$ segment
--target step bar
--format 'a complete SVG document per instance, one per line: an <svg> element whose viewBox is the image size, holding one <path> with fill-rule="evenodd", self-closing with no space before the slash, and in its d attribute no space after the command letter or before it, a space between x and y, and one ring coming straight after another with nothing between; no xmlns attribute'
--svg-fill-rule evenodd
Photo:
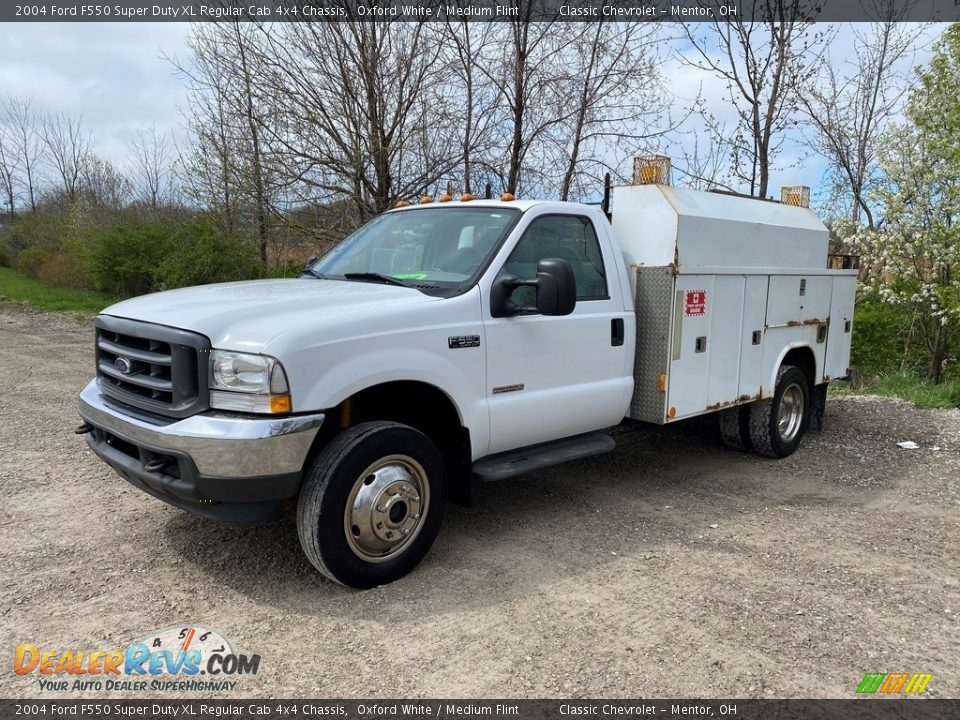
<svg viewBox="0 0 960 720"><path fill-rule="evenodd" d="M472 470L475 477L482 481L499 481L573 460L609 452L616 444L612 437L601 432L593 432L496 454L482 459L473 464Z"/></svg>

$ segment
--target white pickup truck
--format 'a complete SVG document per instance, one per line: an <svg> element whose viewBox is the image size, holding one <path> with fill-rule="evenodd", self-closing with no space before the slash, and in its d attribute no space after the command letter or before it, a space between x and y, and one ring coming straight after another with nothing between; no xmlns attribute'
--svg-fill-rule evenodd
<svg viewBox="0 0 960 720"><path fill-rule="evenodd" d="M662 424L717 411L723 439L731 447L780 458L795 451L807 428L820 425L828 381L848 376L856 270L828 270L828 231L808 208L650 183L614 188L611 217L598 207L563 202L429 198L378 216L310 266L300 278L229 283L174 290L122 301L96 318L96 377L79 394L80 429L93 451L131 483L156 498L206 517L243 523L270 519L285 502L295 503L300 543L314 567L333 580L362 589L398 579L417 565L436 538L448 499L468 505L474 480L501 480L553 464L610 450L615 443L601 431L628 418Z"/></svg>

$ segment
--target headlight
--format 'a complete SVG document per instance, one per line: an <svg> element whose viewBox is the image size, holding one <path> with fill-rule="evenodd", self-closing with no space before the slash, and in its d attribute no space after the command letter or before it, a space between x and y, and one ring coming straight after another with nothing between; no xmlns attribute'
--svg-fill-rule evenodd
<svg viewBox="0 0 960 720"><path fill-rule="evenodd" d="M219 350L212 350L210 356L210 404L212 408L260 413L286 413L292 410L289 388L283 368L277 360L267 356Z"/></svg>

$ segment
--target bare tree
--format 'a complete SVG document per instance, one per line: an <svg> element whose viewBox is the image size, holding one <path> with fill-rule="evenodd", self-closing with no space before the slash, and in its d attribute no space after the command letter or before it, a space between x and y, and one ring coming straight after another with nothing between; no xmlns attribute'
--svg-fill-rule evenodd
<svg viewBox="0 0 960 720"><path fill-rule="evenodd" d="M128 143L128 151L131 157L133 172L133 184L140 199L155 211L165 202L169 187L172 159L171 146L167 136L158 130L154 124L148 128L134 133Z"/></svg>
<svg viewBox="0 0 960 720"><path fill-rule="evenodd" d="M226 50L224 29L218 25L199 25L189 34L188 45L192 52L192 62L184 64L172 58L167 59L188 80L189 86L187 122L193 133L194 146L180 153L178 165L182 176L180 181L187 193L214 213L222 232L229 236L238 229L245 190L242 169L246 144L243 140L244 128L236 113L236 63Z"/></svg>
<svg viewBox="0 0 960 720"><path fill-rule="evenodd" d="M690 56L680 55L681 62L714 74L726 82L729 102L735 109L739 125L731 136L723 137L713 115L705 115L706 125L717 141L726 144L730 152L732 176L749 189L750 195L767 196L772 162L781 146L785 130L795 121L793 115L799 103L799 89L805 86L818 61L818 55L827 38L826 33L816 30L813 25L818 9L814 0L752 0L742 4L737 18L724 17L715 9L713 21L685 24L685 33L692 50Z"/></svg>
<svg viewBox="0 0 960 720"><path fill-rule="evenodd" d="M612 157L618 160L626 143L635 148L669 129L668 103L660 78L655 48L660 39L655 26L643 23L610 23L601 18L587 26L577 42L564 53L564 76L558 79L568 96L562 104L568 112L553 134L560 149L562 173L559 192L560 200L568 200L580 177L595 184L605 171L612 169L609 161Z"/></svg>
<svg viewBox="0 0 960 720"><path fill-rule="evenodd" d="M5 117L11 140L17 154L22 175L21 184L25 186L27 201L32 212L36 213L36 204L38 180L38 169L43 161L45 148L38 127L38 121L32 110L31 101L10 97L6 104Z"/></svg>
<svg viewBox="0 0 960 720"><path fill-rule="evenodd" d="M446 36L450 42L452 50L449 62L453 74L460 80L459 84L462 93L461 104L463 116L461 124L461 141L462 155L460 159L464 192L471 193L473 188L472 180L478 165L485 165L484 153L491 148L494 119L499 107L500 97L490 85L482 82L482 76L477 66L477 58L485 53L497 39L498 24L470 22L466 19L454 20L447 16ZM460 4L465 4L465 0L455 0Z"/></svg>
<svg viewBox="0 0 960 720"><path fill-rule="evenodd" d="M693 132L692 148L684 149L682 162L674 164L674 168L680 176L679 183L696 190L708 190L716 188L733 190L724 183L724 175L726 168L726 147L710 135L703 135Z"/></svg>
<svg viewBox="0 0 960 720"><path fill-rule="evenodd" d="M240 22L235 20L229 24L231 30L229 51L238 62L239 80L238 84L237 111L245 124L248 134L249 146L250 179L252 179L259 253L262 264L266 267L268 259L267 253L268 242L267 201L265 185L264 166L260 129L262 121L259 111L259 103L255 95L253 76L256 71L252 66L252 58L257 56L249 51L249 30L242 30Z"/></svg>
<svg viewBox="0 0 960 720"><path fill-rule="evenodd" d="M133 189L128 179L111 163L89 152L84 158L80 170L80 184L82 197L95 208L101 210L119 210L129 202L133 193Z"/></svg>
<svg viewBox="0 0 960 720"><path fill-rule="evenodd" d="M869 228L875 227L874 212L867 199L869 189L878 172L880 139L889 122L900 114L908 85L901 64L911 54L925 27L904 22L914 3L903 3L898 0L873 0L868 9L876 21L863 27L857 24L851 26L855 38L854 57L843 70L828 58L821 66L817 79L801 97L802 107L813 131L810 146L828 161L851 200L851 217L855 222L864 217Z"/></svg>
<svg viewBox="0 0 960 720"><path fill-rule="evenodd" d="M280 31L261 29L258 83L263 83L262 92L270 97L276 116L261 127L277 154L275 159L295 181L313 193L312 200L349 198L361 219L386 210L398 198L415 196L455 168L463 151L458 142L459 130L447 113L451 105L441 78L433 76L441 48L436 30L424 22L372 23L355 18L334 23L288 23Z"/></svg>
<svg viewBox="0 0 960 720"><path fill-rule="evenodd" d="M531 0L513 5L518 12L503 23L505 27L504 37L497 43L493 54L485 56L478 64L479 69L500 95L505 115L502 122L508 140L504 154L503 184L506 191L519 193L523 176L541 168L530 167L527 162L528 156L545 142L550 131L564 120L569 110L564 104L563 91L557 82L565 51L577 43L586 26L582 23L559 23L556 15L551 16L540 0Z"/></svg>
<svg viewBox="0 0 960 720"><path fill-rule="evenodd" d="M83 130L80 117L75 117L67 113L62 113L45 116L42 127L43 140L47 150L47 155L61 182L61 187L66 198L71 202L76 200L81 184L84 164L91 152L92 142L90 135Z"/></svg>
<svg viewBox="0 0 960 720"><path fill-rule="evenodd" d="M12 220L15 215L15 177L18 170L18 155L15 148L15 142L11 132L5 125L0 125L0 190L3 194L8 216Z"/></svg>

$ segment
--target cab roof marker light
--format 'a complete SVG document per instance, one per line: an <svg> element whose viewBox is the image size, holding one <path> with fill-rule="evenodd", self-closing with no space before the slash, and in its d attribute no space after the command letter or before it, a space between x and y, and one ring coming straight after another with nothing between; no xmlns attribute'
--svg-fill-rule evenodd
<svg viewBox="0 0 960 720"><path fill-rule="evenodd" d="M509 191L505 192L504 192L501 199L506 202L507 202L515 200L515 195Z"/></svg>
<svg viewBox="0 0 960 720"><path fill-rule="evenodd" d="M433 196L429 195L423 195L420 199L420 203L423 204L428 204L433 202L434 200Z"/></svg>

